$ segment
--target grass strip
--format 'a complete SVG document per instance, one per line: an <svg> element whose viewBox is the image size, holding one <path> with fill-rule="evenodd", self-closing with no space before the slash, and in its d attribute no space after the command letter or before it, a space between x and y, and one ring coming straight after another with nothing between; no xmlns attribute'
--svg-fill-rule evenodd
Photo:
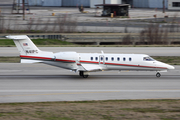
<svg viewBox="0 0 180 120"><path fill-rule="evenodd" d="M168 64L175 65L180 65L180 56L152 56L154 59Z"/></svg>
<svg viewBox="0 0 180 120"><path fill-rule="evenodd" d="M125 119L132 120L138 120L142 119L151 120L155 119L158 120L179 120L180 116L180 100L178 99L153 99L155 100L148 99L150 100L114 100L92 101L81 101L53 102L46 102L24 103L1 103L0 106L0 119L5 120L9 120L10 118L17 119L24 119L31 120L29 119L44 120L95 120L93 119L100 120L127 120Z"/></svg>
<svg viewBox="0 0 180 120"><path fill-rule="evenodd" d="M34 43L35 44L38 46L38 45L42 46L41 45L47 46L52 45L52 46L57 45L73 45L73 44L68 42L55 39L51 40L53 39L32 39L32 40ZM6 39L0 39L0 46L3 47L8 47L15 46L15 45L13 41L14 40Z"/></svg>
<svg viewBox="0 0 180 120"><path fill-rule="evenodd" d="M55 39L32 39L33 42L35 42L33 43L39 47L180 47L180 45L91 45L85 44L83 45L70 43L68 42ZM7 39L0 39L0 47L15 47L15 45L13 41L14 40Z"/></svg>
<svg viewBox="0 0 180 120"><path fill-rule="evenodd" d="M0 63L20 63L20 57L0 57Z"/></svg>

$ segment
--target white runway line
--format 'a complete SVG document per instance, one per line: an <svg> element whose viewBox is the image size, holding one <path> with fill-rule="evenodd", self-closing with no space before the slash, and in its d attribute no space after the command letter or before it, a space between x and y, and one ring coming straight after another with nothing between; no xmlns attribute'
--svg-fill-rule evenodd
<svg viewBox="0 0 180 120"><path fill-rule="evenodd" d="M157 90L0 90L0 93L8 92L12 93L21 92L180 92L180 89L161 89Z"/></svg>

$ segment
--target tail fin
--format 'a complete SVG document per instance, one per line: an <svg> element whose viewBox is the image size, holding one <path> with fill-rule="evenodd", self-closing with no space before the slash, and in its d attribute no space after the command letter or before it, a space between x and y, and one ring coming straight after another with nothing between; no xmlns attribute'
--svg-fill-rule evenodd
<svg viewBox="0 0 180 120"><path fill-rule="evenodd" d="M24 35L14 35L10 36L6 36L6 38L10 39L14 39L13 40L18 49L20 53L20 57L22 58L21 61L21 63L30 63L41 62L41 60L37 60L27 59L25 59L29 57L27 56L31 56L46 57L50 58L54 55L53 54L52 52L47 52L39 50L36 45L32 42L28 36Z"/></svg>
<svg viewBox="0 0 180 120"><path fill-rule="evenodd" d="M17 36L14 35L12 36L7 36L5 37L9 39L13 39L13 40L18 49L20 53L20 55L35 55L39 53L40 53L40 51L36 46L30 39L28 36L24 35L15 35Z"/></svg>

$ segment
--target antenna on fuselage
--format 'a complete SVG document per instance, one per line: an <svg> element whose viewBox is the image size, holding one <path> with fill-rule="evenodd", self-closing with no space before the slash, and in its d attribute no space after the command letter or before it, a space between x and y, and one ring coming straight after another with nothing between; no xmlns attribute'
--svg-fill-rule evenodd
<svg viewBox="0 0 180 120"><path fill-rule="evenodd" d="M104 54L104 53L101 49L101 53Z"/></svg>

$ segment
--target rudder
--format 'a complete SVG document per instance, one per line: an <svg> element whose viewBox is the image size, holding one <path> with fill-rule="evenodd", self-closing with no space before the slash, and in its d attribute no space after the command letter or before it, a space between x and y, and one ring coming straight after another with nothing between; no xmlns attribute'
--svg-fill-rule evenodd
<svg viewBox="0 0 180 120"><path fill-rule="evenodd" d="M13 39L13 40L18 49L20 53L20 55L34 55L40 53L40 51L36 46L30 39L28 36L24 35L15 35L11 36L7 36L5 37L9 39Z"/></svg>
<svg viewBox="0 0 180 120"><path fill-rule="evenodd" d="M5 37L9 39L13 39L13 40L18 49L20 53L21 61L21 63L29 63L44 62L39 58L46 58L50 59L54 57L53 52L48 52L39 50L36 45L32 42L28 36L24 35L13 35L11 36L7 36Z"/></svg>

